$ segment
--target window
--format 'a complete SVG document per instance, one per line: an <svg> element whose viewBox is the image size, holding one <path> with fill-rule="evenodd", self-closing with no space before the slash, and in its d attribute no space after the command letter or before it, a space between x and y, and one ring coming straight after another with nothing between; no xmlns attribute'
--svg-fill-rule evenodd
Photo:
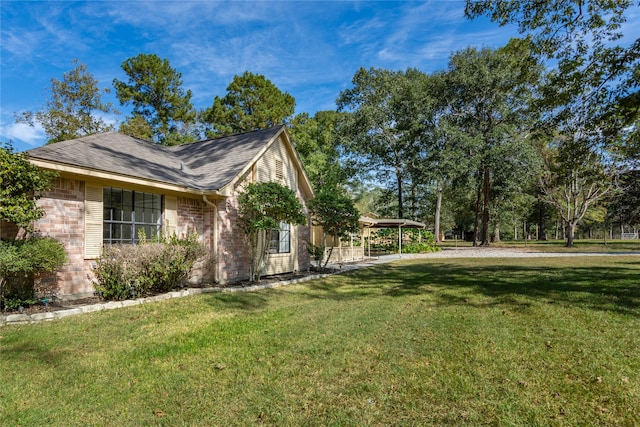
<svg viewBox="0 0 640 427"><path fill-rule="evenodd" d="M106 187L103 190L103 243L134 243L138 241L142 232L149 239L160 237L162 221L161 196L156 194L146 193L116 188Z"/></svg>
<svg viewBox="0 0 640 427"><path fill-rule="evenodd" d="M269 253L290 253L290 224L282 222L279 229L275 229L271 231L269 246Z"/></svg>

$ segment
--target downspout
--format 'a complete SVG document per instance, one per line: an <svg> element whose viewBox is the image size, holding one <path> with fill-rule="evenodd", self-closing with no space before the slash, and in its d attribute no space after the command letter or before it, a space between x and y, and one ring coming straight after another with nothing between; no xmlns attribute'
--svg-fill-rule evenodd
<svg viewBox="0 0 640 427"><path fill-rule="evenodd" d="M202 199L205 204L212 208L213 214L213 224L211 228L212 232L211 241L212 239L212 251L214 255L215 259L217 259L218 251L217 226L218 228L218 216L217 205L209 200L206 194L203 194ZM218 283L219 279L219 266L218 262L215 262L214 275L214 282Z"/></svg>
<svg viewBox="0 0 640 427"><path fill-rule="evenodd" d="M206 204L210 206L210 207L217 208L217 206L216 204L211 202L208 198L206 194L203 194L202 198L205 203Z"/></svg>

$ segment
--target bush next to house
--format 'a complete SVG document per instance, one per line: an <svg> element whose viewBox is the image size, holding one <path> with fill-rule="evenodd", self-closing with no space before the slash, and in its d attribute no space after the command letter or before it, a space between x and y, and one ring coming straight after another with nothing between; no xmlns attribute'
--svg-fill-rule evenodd
<svg viewBox="0 0 640 427"><path fill-rule="evenodd" d="M204 256L206 252L203 246L199 244L195 235L190 235L182 238L175 236L158 241L148 242L144 241L137 245L106 245L96 265L94 286L97 294L107 300L119 300L142 297L151 293L165 292L180 286L184 283L197 260Z"/></svg>
<svg viewBox="0 0 640 427"><path fill-rule="evenodd" d="M3 309L14 309L20 306L28 306L36 303L38 297L50 297L55 296L55 287L47 290L46 295L39 291L35 285L34 276L52 273L63 265L66 260L66 255L63 245L53 238L31 237L26 239L14 240L0 240L0 305Z"/></svg>

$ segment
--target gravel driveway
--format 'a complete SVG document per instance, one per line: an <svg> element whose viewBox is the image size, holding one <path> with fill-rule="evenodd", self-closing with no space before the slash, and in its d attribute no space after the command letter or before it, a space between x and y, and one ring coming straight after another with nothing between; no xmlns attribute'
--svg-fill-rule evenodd
<svg viewBox="0 0 640 427"><path fill-rule="evenodd" d="M603 252L539 252L532 249L520 248L469 247L454 248L446 247L438 252L419 254L404 254L400 255L396 254L378 256L358 264L376 264L394 261L400 259L431 259L454 258L532 258L555 257L572 257L595 256L640 256L640 252L613 252L615 253Z"/></svg>

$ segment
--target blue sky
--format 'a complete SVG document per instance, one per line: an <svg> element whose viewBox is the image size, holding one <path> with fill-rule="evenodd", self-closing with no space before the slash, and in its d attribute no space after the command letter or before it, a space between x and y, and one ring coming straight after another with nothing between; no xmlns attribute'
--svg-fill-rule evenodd
<svg viewBox="0 0 640 427"><path fill-rule="evenodd" d="M193 91L192 103L199 109L210 106L215 96L224 96L233 76L248 71L263 75L296 99L296 113L334 109L339 92L349 87L352 77L359 67L376 67L398 70L414 67L426 72L445 69L451 52L470 46L500 47L518 33L513 26L502 28L483 19L468 21L463 14L464 0L447 0L416 2L368 1L341 2L281 1L244 2L182 1L1 1L0 42L1 81L0 96L0 141L11 140L18 151L42 145L47 140L41 129L15 124L14 113L39 110L45 105L51 78L62 78L63 73L73 68L72 60L79 59L98 80L100 88L112 88L113 79L128 80L121 68L122 61L142 53L153 53L168 60L175 69L182 73L184 88ZM105 97L125 114L129 108L119 106L115 96ZM105 117L108 121L117 123L124 115Z"/></svg>

